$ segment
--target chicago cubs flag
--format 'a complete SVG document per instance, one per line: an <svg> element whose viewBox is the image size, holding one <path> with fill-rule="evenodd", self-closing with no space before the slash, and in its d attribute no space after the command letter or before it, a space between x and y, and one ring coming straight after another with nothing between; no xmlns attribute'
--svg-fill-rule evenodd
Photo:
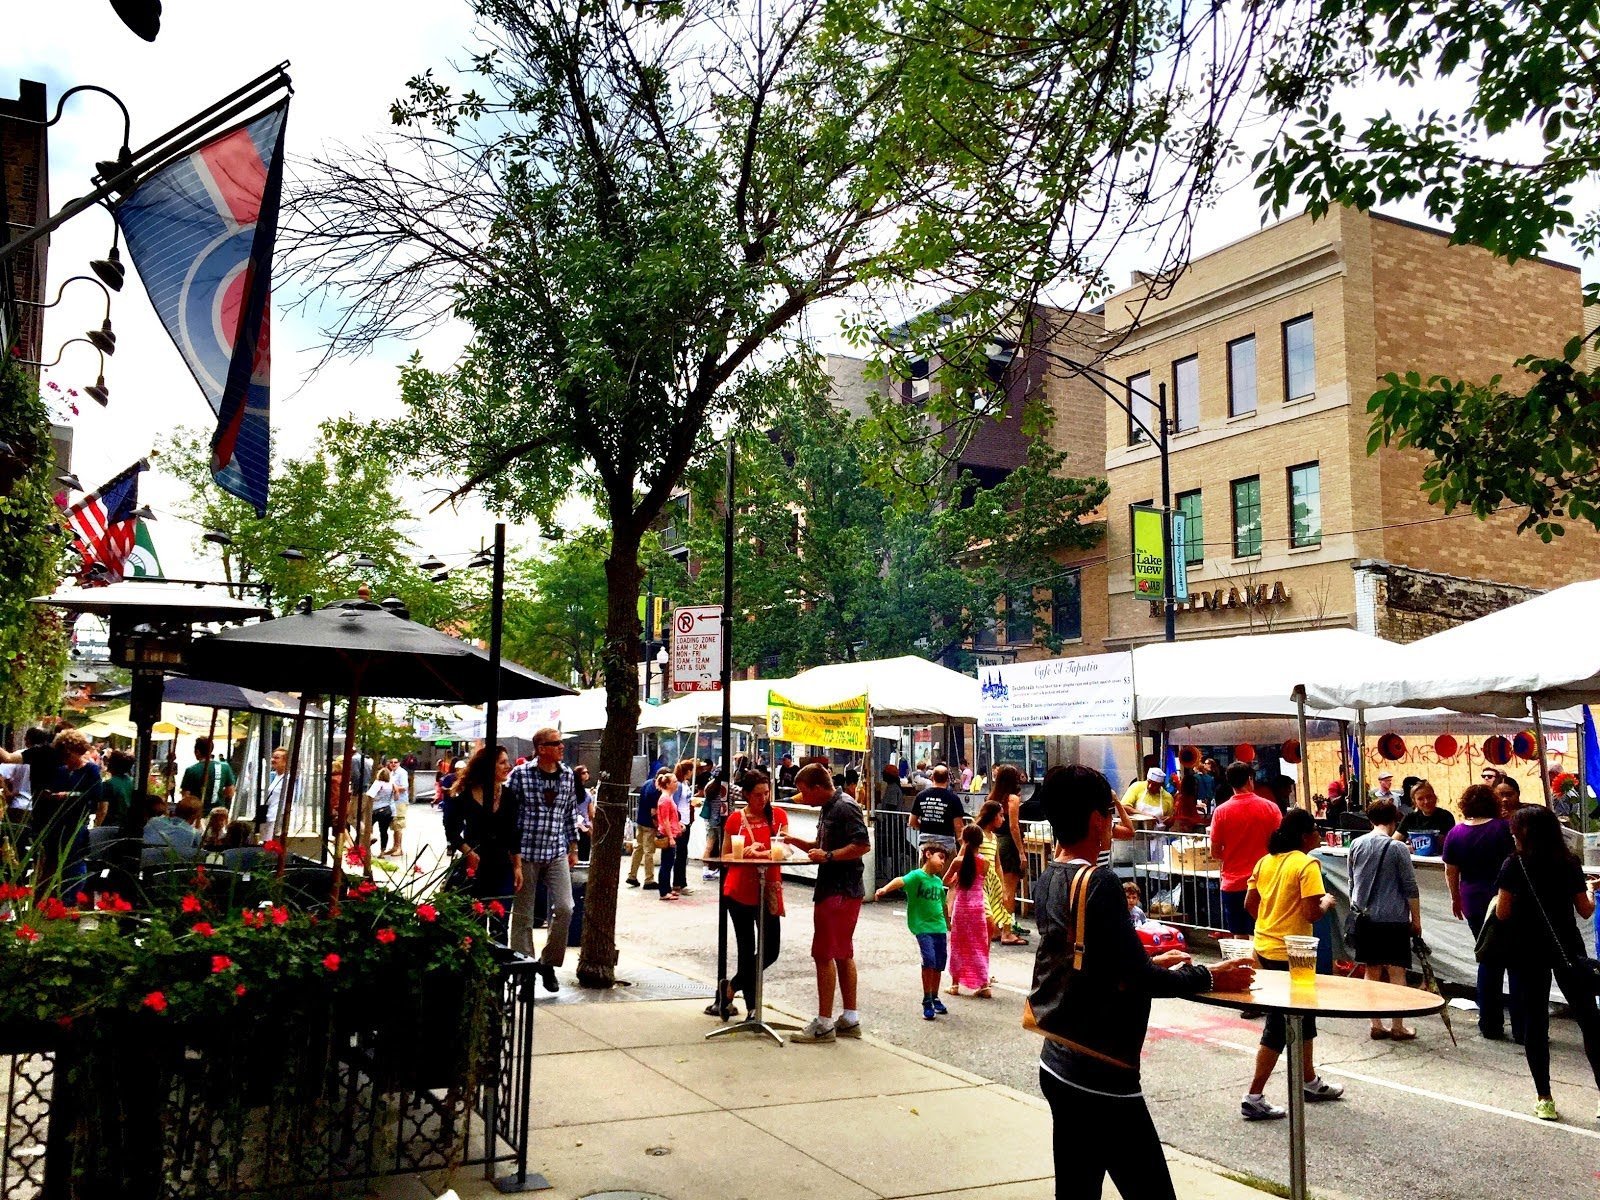
<svg viewBox="0 0 1600 1200"><path fill-rule="evenodd" d="M264 514L268 492L270 437L269 406L269 293L283 169L283 137L288 100L169 162L145 178L116 209L131 255L155 309L217 416L210 466L218 485Z"/></svg>
<svg viewBox="0 0 1600 1200"><path fill-rule="evenodd" d="M122 580L127 561L135 546L138 520L133 514L138 505L138 475L148 467L146 460L140 460L66 510L66 522L74 536L74 547L83 558L85 571L98 562L105 568L105 574L94 582L116 582Z"/></svg>

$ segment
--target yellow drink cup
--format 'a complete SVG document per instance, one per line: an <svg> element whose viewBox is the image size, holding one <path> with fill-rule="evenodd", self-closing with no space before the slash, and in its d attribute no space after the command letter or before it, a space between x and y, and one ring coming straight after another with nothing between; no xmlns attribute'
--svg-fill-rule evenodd
<svg viewBox="0 0 1600 1200"><path fill-rule="evenodd" d="M1318 943L1317 937L1290 935L1285 938L1286 949L1291 988L1311 988L1315 987Z"/></svg>

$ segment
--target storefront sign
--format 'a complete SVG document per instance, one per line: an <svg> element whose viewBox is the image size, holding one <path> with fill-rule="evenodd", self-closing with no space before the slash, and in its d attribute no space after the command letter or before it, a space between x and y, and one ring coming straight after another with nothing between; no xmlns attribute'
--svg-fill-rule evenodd
<svg viewBox="0 0 1600 1200"><path fill-rule="evenodd" d="M868 698L864 695L830 705L814 707L798 704L770 690L768 696L768 719L769 735L772 739L864 753L868 747Z"/></svg>
<svg viewBox="0 0 1600 1200"><path fill-rule="evenodd" d="M1182 612L1201 611L1224 611L1234 609L1257 608L1290 603L1291 595L1289 589L1280 581L1265 583L1195 591L1190 594L1186 602L1181 601L1175 605L1176 611ZM1161 616L1161 604L1159 600L1151 603L1150 611L1152 616Z"/></svg>
<svg viewBox="0 0 1600 1200"><path fill-rule="evenodd" d="M1132 510L1133 548L1133 577L1135 593L1141 597L1160 598L1165 594L1165 553L1163 531L1163 513L1158 509L1136 505Z"/></svg>
<svg viewBox="0 0 1600 1200"><path fill-rule="evenodd" d="M981 669L979 673L981 726L989 733L1038 730L1047 726L1053 735L1121 734L1133 730L1133 672L1131 652L1052 659Z"/></svg>

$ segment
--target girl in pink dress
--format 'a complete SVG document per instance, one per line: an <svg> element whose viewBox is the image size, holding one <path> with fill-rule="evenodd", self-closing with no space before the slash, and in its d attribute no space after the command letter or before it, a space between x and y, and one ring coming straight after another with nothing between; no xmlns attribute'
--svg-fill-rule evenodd
<svg viewBox="0 0 1600 1200"><path fill-rule="evenodd" d="M975 824L967 824L962 833L962 847L944 878L953 900L948 968L953 982L947 992L958 996L962 987L971 988L978 997L989 998L989 959L990 941L985 909L984 883L989 865L981 854L984 834Z"/></svg>

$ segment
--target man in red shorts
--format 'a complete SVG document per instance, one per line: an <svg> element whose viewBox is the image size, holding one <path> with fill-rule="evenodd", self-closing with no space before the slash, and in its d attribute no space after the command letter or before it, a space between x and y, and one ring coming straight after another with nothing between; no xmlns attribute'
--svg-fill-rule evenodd
<svg viewBox="0 0 1600 1200"><path fill-rule="evenodd" d="M814 897L814 933L811 951L818 978L819 1014L789 1040L801 1043L833 1042L838 1037L861 1037L861 1023L856 1009L857 975L853 947L853 935L864 897L862 858L870 851L870 839L862 808L842 790L836 790L826 765L815 763L802 768L795 779L800 801L820 808L817 839L814 843L790 834L787 841L809 852L810 860L818 865ZM836 1023L832 1015L836 982L844 1007Z"/></svg>

